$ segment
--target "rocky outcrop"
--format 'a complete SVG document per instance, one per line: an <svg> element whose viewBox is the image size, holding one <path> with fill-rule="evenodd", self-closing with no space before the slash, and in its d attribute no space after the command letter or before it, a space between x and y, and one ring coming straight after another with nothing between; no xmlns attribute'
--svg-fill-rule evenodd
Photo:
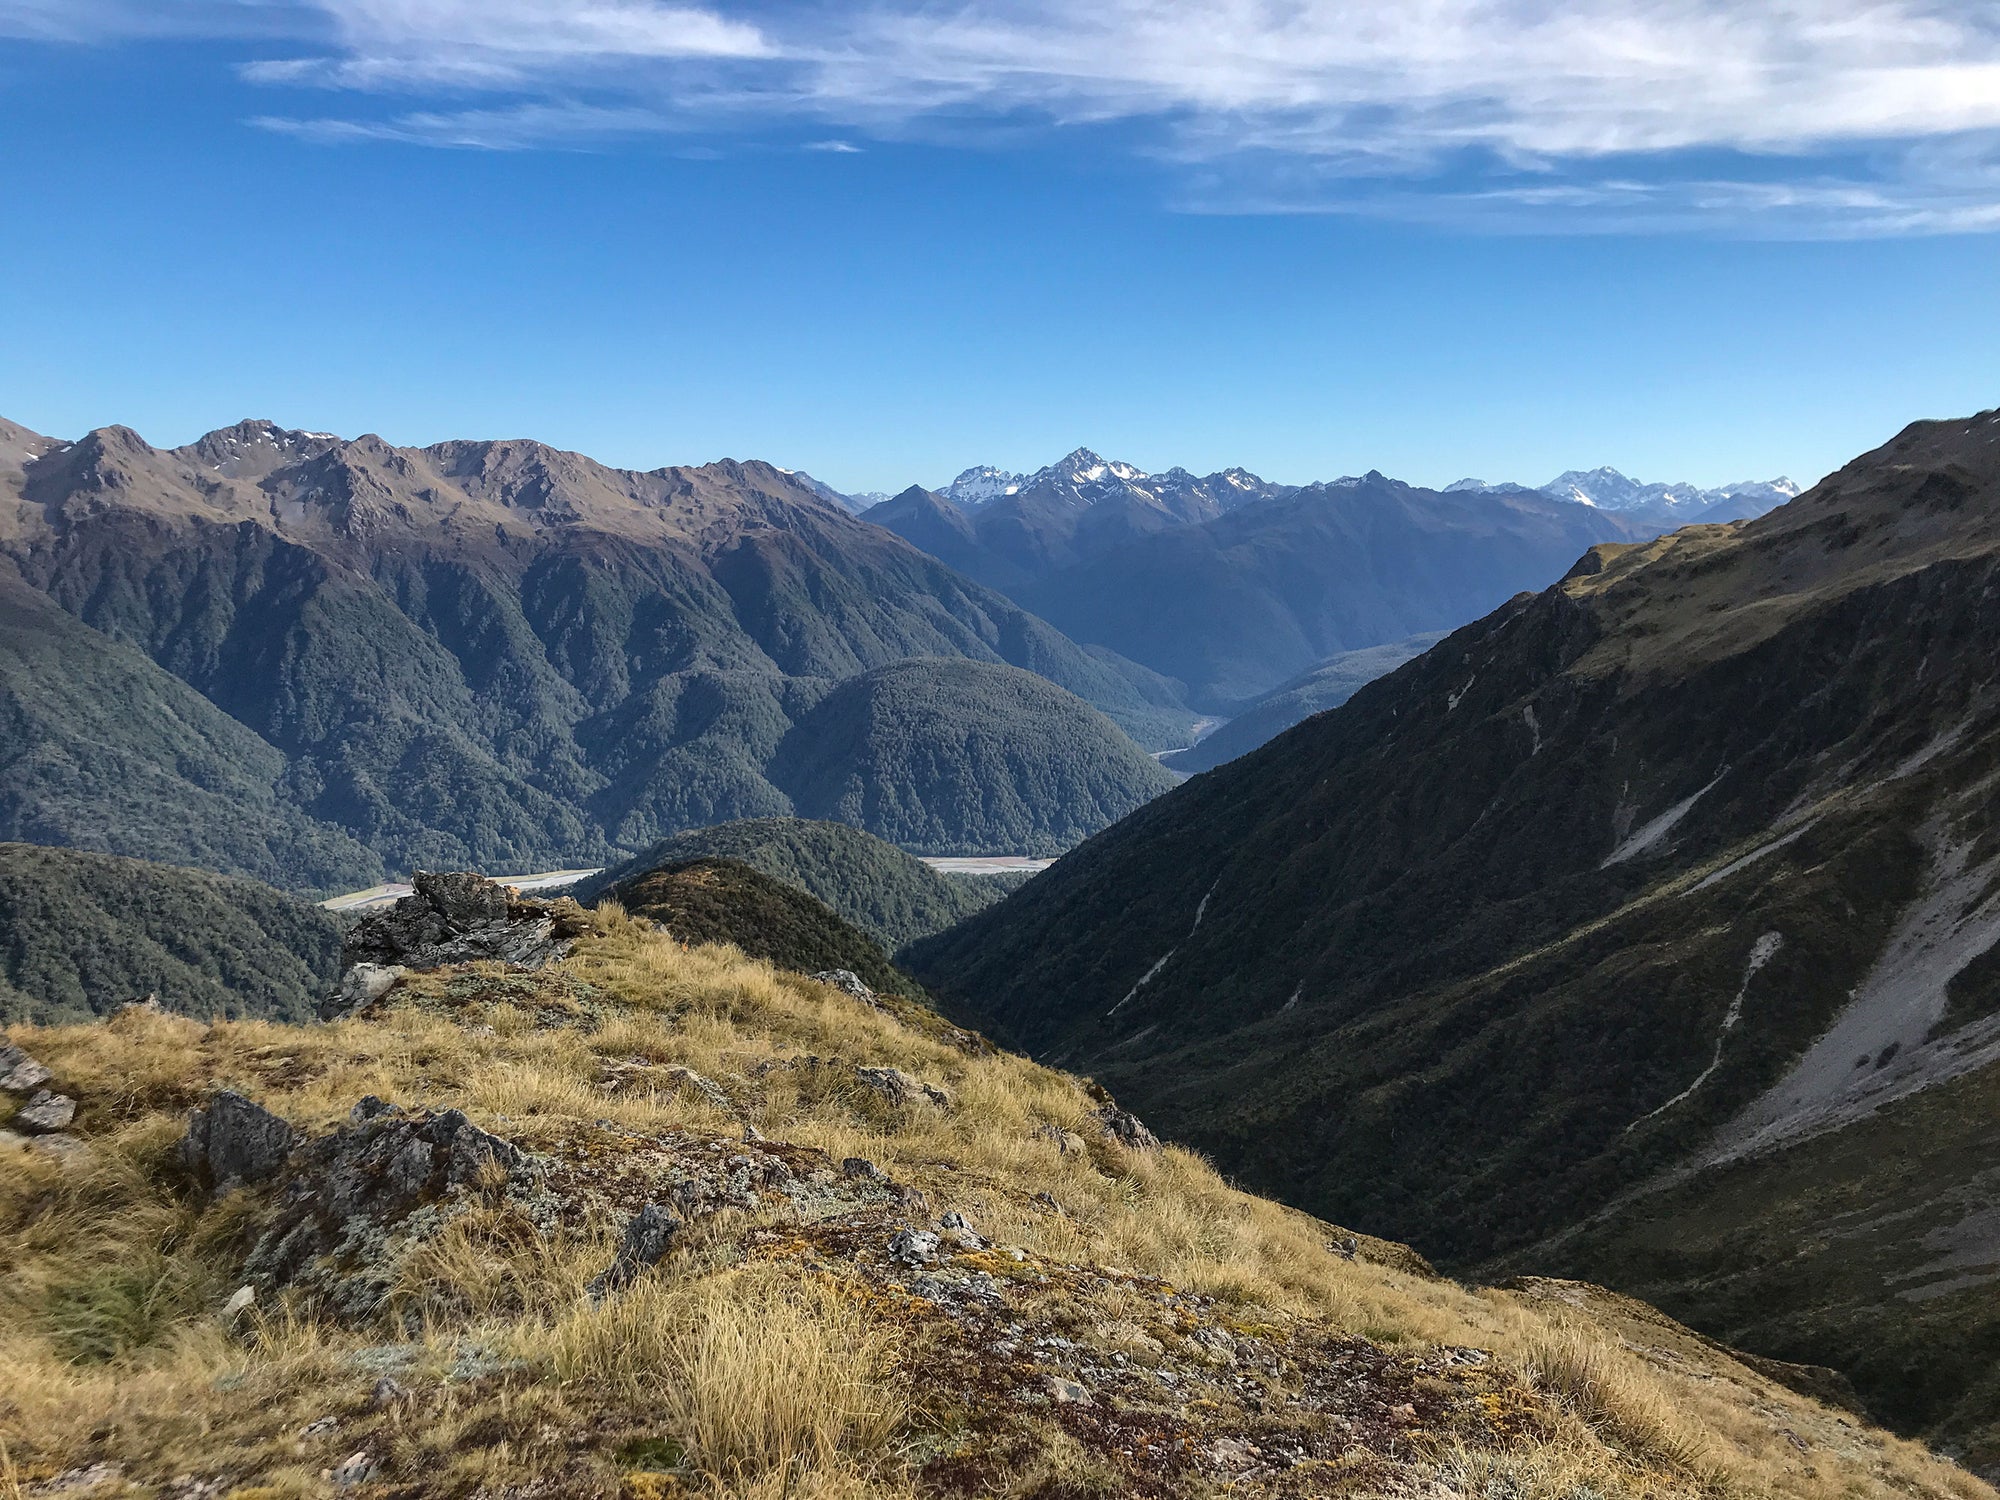
<svg viewBox="0 0 2000 1500"><path fill-rule="evenodd" d="M288 1122L239 1093L227 1090L217 1093L205 1108L191 1111L179 1151L182 1167L207 1190L219 1197L241 1187L271 1180L284 1166L300 1137L296 1129Z"/></svg>
<svg viewBox="0 0 2000 1500"><path fill-rule="evenodd" d="M595 1299L628 1286L639 1274L663 1258L684 1225L682 1220L660 1205L649 1202L627 1223L618 1252L611 1266L591 1282L588 1290Z"/></svg>
<svg viewBox="0 0 2000 1500"><path fill-rule="evenodd" d="M13 1044L0 1044L0 1092L21 1095L31 1095L52 1077L50 1070Z"/></svg>
<svg viewBox="0 0 2000 1500"><path fill-rule="evenodd" d="M41 1088L15 1114L11 1122L18 1129L37 1135L50 1135L65 1131L75 1118L76 1102L67 1096Z"/></svg>
<svg viewBox="0 0 2000 1500"><path fill-rule="evenodd" d="M810 977L816 981L829 985L854 998L871 1003L877 1002L877 993L850 969L832 969L814 973Z"/></svg>
<svg viewBox="0 0 2000 1500"><path fill-rule="evenodd" d="M565 956L591 925L590 917L569 898L547 901L521 898L506 887L472 872L417 872L412 879L413 891L380 914L361 921L343 946L343 975L339 988L322 1004L321 1013L328 1020L357 1012L385 993L404 972L478 961L495 961L536 969Z"/></svg>
<svg viewBox="0 0 2000 1500"><path fill-rule="evenodd" d="M919 1079L898 1068L858 1066L854 1070L857 1081L899 1109L922 1101L940 1109L950 1108L951 1100L949 1093L941 1087Z"/></svg>
<svg viewBox="0 0 2000 1500"><path fill-rule="evenodd" d="M1159 1150L1161 1144L1157 1136L1135 1115L1110 1102L1094 1111L1094 1117L1108 1136L1132 1150Z"/></svg>
<svg viewBox="0 0 2000 1500"><path fill-rule="evenodd" d="M484 1191L532 1186L534 1171L527 1154L510 1142L473 1125L460 1110L408 1111L369 1095L353 1107L346 1127L298 1147L288 1160L289 1178L245 1265L253 1280L269 1286L300 1285L337 1315L353 1319L374 1312L389 1286L395 1258L388 1243L394 1233L419 1234L449 1216L438 1207L449 1202L465 1204ZM434 1222L409 1224L421 1212Z"/></svg>

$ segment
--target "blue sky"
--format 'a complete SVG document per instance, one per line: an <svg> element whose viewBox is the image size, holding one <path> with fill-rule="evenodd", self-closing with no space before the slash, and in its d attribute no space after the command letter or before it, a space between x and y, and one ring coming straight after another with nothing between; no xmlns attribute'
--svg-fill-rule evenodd
<svg viewBox="0 0 2000 1500"><path fill-rule="evenodd" d="M1378 468L1409 480L1524 479L1607 462L1646 479L1815 478L1913 419L2000 405L2000 7L1871 0L1728 6L1715 0L1585 0L1561 9L1492 1L1136 0L678 6L643 0L0 0L1 287L0 414L62 436L118 420L165 444L247 415L401 442L529 434L630 466L763 456L854 490L940 483L975 461L1033 468L1082 443L1148 468L1245 466L1289 482Z"/></svg>

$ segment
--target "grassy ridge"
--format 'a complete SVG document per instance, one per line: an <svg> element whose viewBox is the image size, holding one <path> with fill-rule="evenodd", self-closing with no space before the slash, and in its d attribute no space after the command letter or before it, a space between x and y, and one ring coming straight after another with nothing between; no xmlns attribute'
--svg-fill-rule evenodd
<svg viewBox="0 0 2000 1500"><path fill-rule="evenodd" d="M10 1031L79 1101L80 1158L0 1158L0 1485L21 1488L99 1462L144 1487L183 1475L272 1499L328 1494L324 1472L353 1462L372 1475L357 1492L439 1497L536 1485L562 1495L914 1500L914 1496L1394 1494L1579 1499L1990 1500L1985 1485L1905 1444L1785 1390L1646 1309L1569 1282L1478 1292L1435 1277L1410 1254L1234 1190L1190 1152L1129 1150L1095 1126L1096 1099L1074 1079L1008 1054L970 1050L918 1013L903 1019L719 947L693 948L610 913L566 962L534 976L451 970L410 980L368 1018L304 1028L129 1013L108 1024ZM184 1111L220 1083L247 1092L317 1140L342 1127L359 1096L458 1109L535 1155L532 1203L554 1193L557 1211L533 1222L493 1177L355 1250L384 1277L381 1311L355 1321L295 1290L264 1290L233 1324L220 1313L261 1224L286 1211L285 1179L209 1203L173 1167ZM693 1218L658 1264L610 1295L590 1294L636 1202L734 1163L775 1162L786 1186ZM933 1224L948 1208L979 1227L989 1247L949 1249L919 1272L883 1250L898 1226ZM891 1106L869 1089L832 1085L832 1063L903 1070L948 1092L950 1104ZM672 1082L679 1068L713 1079L726 1102ZM903 1196L838 1168L865 1157Z"/></svg>

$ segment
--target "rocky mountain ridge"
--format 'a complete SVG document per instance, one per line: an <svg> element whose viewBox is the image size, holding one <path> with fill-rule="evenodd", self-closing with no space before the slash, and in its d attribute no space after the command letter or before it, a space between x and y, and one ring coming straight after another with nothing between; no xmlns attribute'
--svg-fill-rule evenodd
<svg viewBox="0 0 2000 1500"><path fill-rule="evenodd" d="M388 865L511 868L594 863L688 826L795 810L781 779L822 769L795 748L774 765L788 732L843 682L913 658L1033 672L1109 712L1127 731L1161 747L1181 742L1191 718L1168 683L1105 652L1084 652L1054 629L768 464L733 462L635 473L531 442L446 442L417 450L246 421L170 451L114 426L65 444L9 429L18 467L0 468L0 604L17 623L0 649L0 833L135 853L180 847L218 867L305 889L364 885ZM137 717L106 713L108 696L156 707ZM1062 695L1041 705L1059 717L1091 710Z"/></svg>

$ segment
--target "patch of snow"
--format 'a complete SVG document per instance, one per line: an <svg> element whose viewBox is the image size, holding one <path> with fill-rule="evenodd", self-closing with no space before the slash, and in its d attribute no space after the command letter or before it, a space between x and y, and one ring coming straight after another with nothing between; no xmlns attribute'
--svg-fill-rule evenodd
<svg viewBox="0 0 2000 1500"><path fill-rule="evenodd" d="M1455 692L1448 693L1448 713L1454 711L1464 697L1470 690L1476 681L1476 672L1464 686Z"/></svg>
<svg viewBox="0 0 2000 1500"><path fill-rule="evenodd" d="M1539 753L1543 743L1541 734L1533 705L1524 705L1523 712L1523 718L1533 737L1533 743L1531 749L1531 757Z"/></svg>

